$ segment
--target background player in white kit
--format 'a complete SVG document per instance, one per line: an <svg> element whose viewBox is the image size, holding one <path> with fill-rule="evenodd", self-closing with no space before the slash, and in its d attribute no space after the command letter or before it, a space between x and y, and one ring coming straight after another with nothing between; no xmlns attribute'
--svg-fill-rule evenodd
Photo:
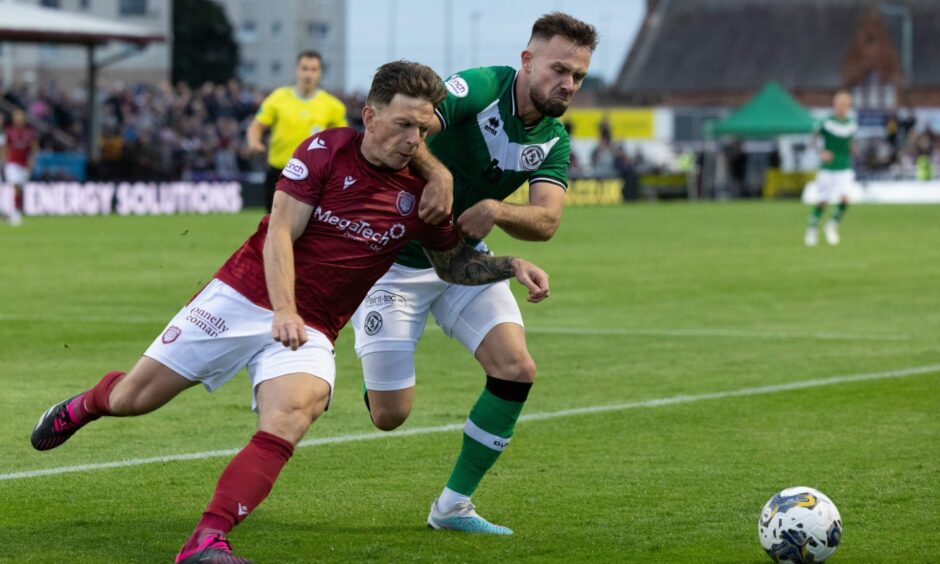
<svg viewBox="0 0 940 564"><path fill-rule="evenodd" d="M825 223L824 232L829 245L837 245L840 241L838 226L845 214L850 200L854 198L858 188L855 181L852 156L854 152L853 140L858 128L857 122L851 117L852 97L848 91L840 90L833 97L833 114L823 121L817 131L817 143L821 144L820 153L822 165L814 181L808 186L803 198L805 202L813 205L808 221L804 242L808 246L818 245L818 227L828 204L832 204L834 208L829 220Z"/></svg>
<svg viewBox="0 0 940 564"><path fill-rule="evenodd" d="M258 431L222 472L214 494L197 527L175 558L179 564L242 564L250 561L233 555L225 535L266 498L280 472L309 426L329 405L334 377L333 341L373 283L387 270L400 248L411 239L421 240L441 276L452 281L479 284L515 277L529 288L530 299L537 302L548 296L548 276L536 266L517 258L486 256L463 245L451 221L435 227L420 220L416 208L426 182L406 167L434 119L434 106L446 95L440 79L429 67L402 61L383 65L377 72L363 112L366 133L338 127L306 139L288 162L277 187L272 214L263 218L256 233L218 270L213 281L179 312L129 373L109 372L92 389L53 406L42 415L30 439L37 450L57 448L84 425L104 416L140 415L157 409L185 390L200 383L211 391L227 381L246 365L252 382L253 404L259 414Z"/></svg>

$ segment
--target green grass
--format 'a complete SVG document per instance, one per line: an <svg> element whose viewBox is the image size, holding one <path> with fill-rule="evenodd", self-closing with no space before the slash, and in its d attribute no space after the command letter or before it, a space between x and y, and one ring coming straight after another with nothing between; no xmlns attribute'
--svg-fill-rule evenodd
<svg viewBox="0 0 940 564"><path fill-rule="evenodd" d="M846 526L835 562L940 562L940 370L917 375L521 422L515 440L473 498L482 514L517 531L511 539L428 532L424 525L427 509L448 476L461 439L458 431L299 448L266 502L230 536L239 552L260 562L420 561L769 562L756 541L756 520L762 505L776 490L795 485L815 486L836 501ZM543 304L522 304L539 373L526 414L667 398L940 364L940 206L856 206L845 219L840 247L803 248L804 208L792 202L569 208L557 237L548 244L522 243L496 233L487 241L500 253L525 255L551 273L552 297ZM212 395L197 388L146 417L98 421L55 452L37 453L27 445L31 426L49 404L91 385L107 370L128 368L173 315L256 226L258 213L229 216L31 218L19 229L0 225L0 406L0 474L48 468L242 447L255 428L246 379L241 375ZM195 523L228 459L221 457L0 481L0 562L170 562ZM422 339L417 358L419 387L408 430L462 422L483 384L482 374L469 354L435 328ZM333 407L308 433L310 439L373 432L360 398L361 375L348 329L337 342L337 384Z"/></svg>

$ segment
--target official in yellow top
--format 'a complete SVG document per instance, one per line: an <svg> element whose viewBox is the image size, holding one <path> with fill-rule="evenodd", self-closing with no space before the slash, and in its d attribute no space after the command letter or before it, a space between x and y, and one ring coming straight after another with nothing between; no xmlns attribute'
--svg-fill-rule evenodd
<svg viewBox="0 0 940 564"><path fill-rule="evenodd" d="M320 131L330 128L347 126L345 105L337 98L318 87L322 74L322 57L316 50L304 50L297 57L295 67L295 85L276 88L263 102L247 131L247 143L253 154L267 151L269 168L265 180L265 201L267 211L271 211L275 184L279 178L282 170L298 145L306 138ZM262 142L264 131L271 128L270 150Z"/></svg>

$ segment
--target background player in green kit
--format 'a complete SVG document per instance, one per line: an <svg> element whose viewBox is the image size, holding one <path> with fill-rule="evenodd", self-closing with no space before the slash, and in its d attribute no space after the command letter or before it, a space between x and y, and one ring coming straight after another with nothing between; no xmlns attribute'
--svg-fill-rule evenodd
<svg viewBox="0 0 940 564"><path fill-rule="evenodd" d="M445 82L449 95L436 111L439 122L431 129L428 146L453 174L453 213L464 234L478 243L478 250L488 251L481 241L496 225L518 240L546 241L552 237L560 223L565 197L570 150L569 139L559 120L586 75L598 37L594 27L557 11L536 20L528 45L521 55L521 68L487 67L468 70L452 76ZM410 413L415 386L414 353L430 312L447 335L458 340L477 358L486 374L486 385L465 423L462 449L444 490L432 505L427 524L434 528L509 535L512 530L491 523L477 515L469 498L509 442L535 376L536 366L527 350L521 313L506 283L470 288L445 283L435 275L419 245L405 247L388 273L374 285L353 318L357 354L361 357L371 417L378 429L391 430L402 424ZM527 181L530 191L528 205L510 205L501 201Z"/></svg>
<svg viewBox="0 0 940 564"><path fill-rule="evenodd" d="M852 98L848 91L841 90L835 94L833 102L833 115L824 120L819 128L818 133L822 140L821 160L823 164L815 180L815 188L805 199L814 205L810 215L804 241L807 246L814 246L818 244L818 226L828 202L836 205L824 229L827 242L833 246L839 243L838 223L845 214L850 197L855 188L855 178L852 159L854 136L858 129L857 123L849 116L852 106Z"/></svg>

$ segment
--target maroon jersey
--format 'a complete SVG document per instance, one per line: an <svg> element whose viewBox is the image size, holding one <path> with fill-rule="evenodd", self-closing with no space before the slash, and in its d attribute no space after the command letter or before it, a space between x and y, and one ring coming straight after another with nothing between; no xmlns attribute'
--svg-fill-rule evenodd
<svg viewBox="0 0 940 564"><path fill-rule="evenodd" d="M417 205L426 182L407 168L397 171L372 165L361 154L362 134L350 128L337 128L321 132L303 141L284 168L276 189L314 208L305 232L294 242L295 295L298 311L306 324L321 331L333 341L364 298L371 286L389 269L401 247L411 240L417 240L430 250L449 250L461 242L452 222L436 226L425 223L417 215ZM265 280L262 252L270 217L265 215L254 234L228 259L215 276L261 307L272 309Z"/></svg>
<svg viewBox="0 0 940 564"><path fill-rule="evenodd" d="M29 159L33 144L37 138L35 130L27 126L20 128L9 126L5 130L7 155L6 159L8 163L17 164L24 167L29 165Z"/></svg>

